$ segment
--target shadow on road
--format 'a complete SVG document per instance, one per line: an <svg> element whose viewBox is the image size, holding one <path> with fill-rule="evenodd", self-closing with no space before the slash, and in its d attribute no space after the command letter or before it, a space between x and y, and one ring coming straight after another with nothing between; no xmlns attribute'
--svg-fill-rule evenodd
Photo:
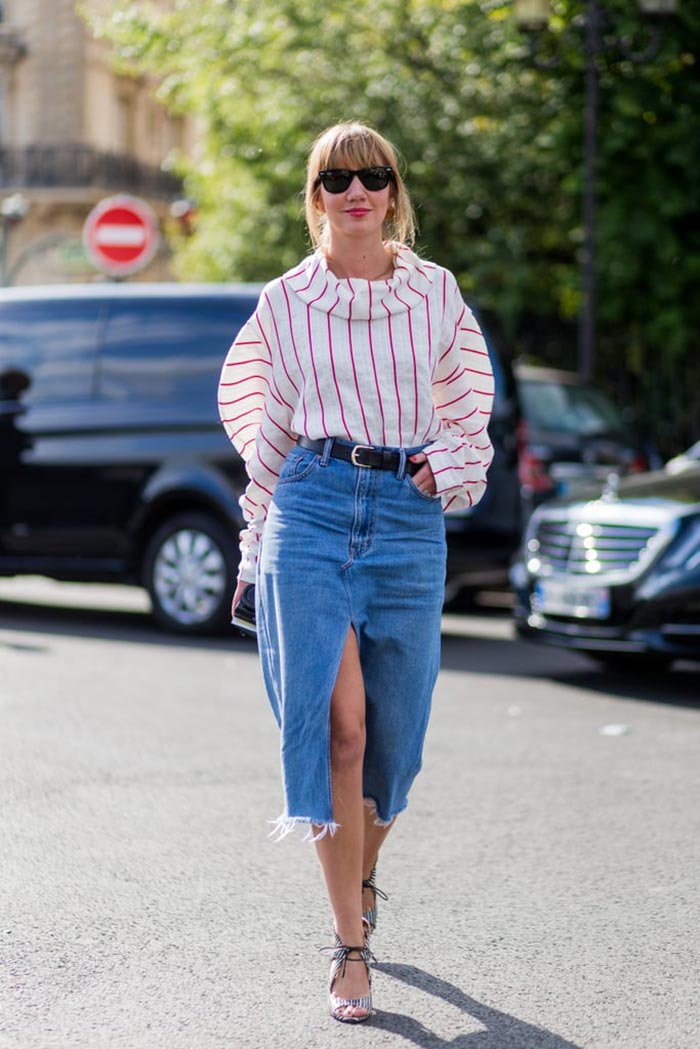
<svg viewBox="0 0 700 1049"><path fill-rule="evenodd" d="M478 674L549 680L574 687L625 698L700 709L700 675L695 664L679 664L671 671L653 673L647 668L622 672L601 668L586 657L576 652L530 643L489 631L482 637L467 616L463 621L470 626L469 633L450 633L448 626L443 632L441 669ZM107 609L92 609L36 604L18 600L0 599L0 630L55 636L83 637L101 640L255 654L255 644L232 628L230 635L218 637L181 637L161 630L142 612ZM0 639L0 648L37 654L49 649L36 641ZM509 618L501 613L492 617L497 624L507 624Z"/></svg>
<svg viewBox="0 0 700 1049"><path fill-rule="evenodd" d="M485 1005L470 997L458 987L413 966L390 963L379 963L374 968L419 990L443 1000L482 1025L484 1030L458 1035L448 1041L437 1035L411 1016L378 1010L372 1019L372 1026L397 1034L421 1049L509 1049L582 1049L568 1040Z"/></svg>
<svg viewBox="0 0 700 1049"><path fill-rule="evenodd" d="M575 687L622 698L700 709L700 675L697 664L677 664L673 670L655 671L640 665L639 669L613 670L599 665L587 657L574 651L506 638L456 636L443 633L441 668L477 674L509 676L534 679L540 678Z"/></svg>
<svg viewBox="0 0 700 1049"><path fill-rule="evenodd" d="M234 647L254 652L254 643L246 639L232 627L230 636L212 637L183 637L160 630L145 613L117 610L75 608L33 604L26 602L5 599L0 601L0 630L13 630L50 635L80 637L111 641L224 650ZM25 648L34 651L40 650L39 645L17 645L0 640L0 647Z"/></svg>

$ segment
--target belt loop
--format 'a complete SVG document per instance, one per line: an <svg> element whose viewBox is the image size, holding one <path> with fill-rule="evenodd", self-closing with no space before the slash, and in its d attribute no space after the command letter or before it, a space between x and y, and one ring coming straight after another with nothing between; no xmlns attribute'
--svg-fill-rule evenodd
<svg viewBox="0 0 700 1049"><path fill-rule="evenodd" d="M397 480L401 481L404 479L407 467L407 457L405 449L401 448L400 447L399 452L400 461L398 470L396 476Z"/></svg>
<svg viewBox="0 0 700 1049"><path fill-rule="evenodd" d="M322 466L327 466L330 458L333 446L334 440L332 437L327 437L324 443L324 447L320 464Z"/></svg>

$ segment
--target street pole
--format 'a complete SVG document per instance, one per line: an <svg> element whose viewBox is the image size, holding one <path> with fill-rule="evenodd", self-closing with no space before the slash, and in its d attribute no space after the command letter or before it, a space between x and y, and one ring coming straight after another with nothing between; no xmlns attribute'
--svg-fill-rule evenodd
<svg viewBox="0 0 700 1049"><path fill-rule="evenodd" d="M0 282L2 286L6 286L8 282L8 257L10 228L25 219L30 207L30 202L20 193L16 193L4 198L0 201L0 219L1 223L0 238Z"/></svg>
<svg viewBox="0 0 700 1049"><path fill-rule="evenodd" d="M585 51L586 58L584 119L582 217L583 233L581 273L582 277L582 301L579 313L577 351L577 370L582 379L589 381L593 376L595 360L597 295L596 266L597 181L597 156L599 89L597 59L602 49L601 26L601 11L598 0L587 0Z"/></svg>
<svg viewBox="0 0 700 1049"><path fill-rule="evenodd" d="M581 294L577 338L577 371L584 380L590 380L594 374L596 347L597 276L596 271L597 175L599 88L598 59L613 47L620 49L628 61L637 64L653 60L658 52L662 37L661 19L675 13L678 0L638 0L638 5L648 24L650 38L648 46L641 52L634 52L623 36L614 37L603 29L610 29L610 17L602 0L585 0L584 26L585 78L582 203L582 220L583 234L580 258ZM547 27L550 14L550 0L513 0L517 22L530 38L530 59L542 69L554 69L559 63L559 57L541 58L538 53L540 37Z"/></svg>
<svg viewBox="0 0 700 1049"><path fill-rule="evenodd" d="M9 219L3 213L0 217L1 222L0 241L0 286L7 286L7 263L8 251L9 229Z"/></svg>

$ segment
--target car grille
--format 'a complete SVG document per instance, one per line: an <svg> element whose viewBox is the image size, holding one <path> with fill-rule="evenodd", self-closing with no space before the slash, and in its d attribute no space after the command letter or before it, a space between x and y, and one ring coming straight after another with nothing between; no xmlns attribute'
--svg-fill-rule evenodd
<svg viewBox="0 0 700 1049"><path fill-rule="evenodd" d="M658 532L657 527L597 522L585 522L566 520L546 519L541 522L535 538L538 559L543 567L548 566L551 571L572 573L590 576L629 571L642 561L652 541Z"/></svg>

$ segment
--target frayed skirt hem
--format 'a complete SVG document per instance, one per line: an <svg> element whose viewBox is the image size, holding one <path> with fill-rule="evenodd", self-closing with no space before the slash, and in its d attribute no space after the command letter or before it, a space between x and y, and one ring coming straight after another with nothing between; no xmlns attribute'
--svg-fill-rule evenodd
<svg viewBox="0 0 700 1049"><path fill-rule="evenodd" d="M374 818L373 821L374 825L380 827L387 827L392 825L394 821L406 805L390 818L386 820L381 819L378 814L376 800L370 797L365 797L363 800L364 806L369 809Z"/></svg>
<svg viewBox="0 0 700 1049"><path fill-rule="evenodd" d="M341 825L333 821L328 822L320 821L307 817L289 817L283 814L275 820L267 821L274 824L269 836L274 842L278 842L293 832L298 825L306 825L308 829L302 841L315 843L329 835L333 836ZM319 828L318 832L314 834L314 828Z"/></svg>

